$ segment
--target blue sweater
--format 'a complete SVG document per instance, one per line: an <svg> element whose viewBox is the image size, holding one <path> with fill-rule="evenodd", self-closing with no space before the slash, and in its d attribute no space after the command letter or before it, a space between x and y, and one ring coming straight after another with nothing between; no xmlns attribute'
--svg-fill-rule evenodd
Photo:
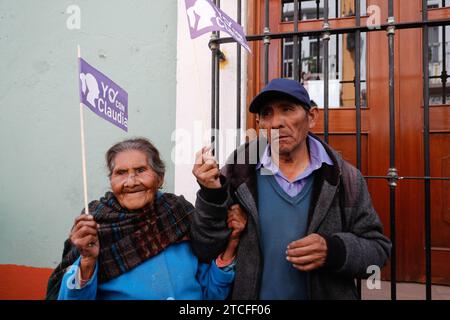
<svg viewBox="0 0 450 320"><path fill-rule="evenodd" d="M226 271L218 268L214 261L209 264L199 263L196 257L193 253L189 242L170 245L162 252L116 278L98 285L98 264L96 267L94 273L88 283L83 288L77 288L77 282L76 277L80 262L80 258L70 267L63 277L58 299L63 300L70 300L74 299L89 300L95 299L106 300L147 299L190 299L194 300L207 299L224 299L228 296L235 274L233 269Z"/></svg>
<svg viewBox="0 0 450 320"><path fill-rule="evenodd" d="M287 246L290 242L302 238L306 235L308 214L310 203L314 175L307 176L305 184L301 192L293 197L289 196L276 181L273 175L261 175L261 170L258 170L257 175L258 201L258 208L261 233L261 246L264 260L260 293L260 299L266 300L271 299L298 300L303 300L307 299L307 294L306 273L295 269L290 262L286 260L286 254Z"/></svg>

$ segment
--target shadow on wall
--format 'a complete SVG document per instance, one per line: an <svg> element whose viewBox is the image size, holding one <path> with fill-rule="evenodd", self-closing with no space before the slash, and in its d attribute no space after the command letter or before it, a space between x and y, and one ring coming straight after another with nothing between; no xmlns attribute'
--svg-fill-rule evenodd
<svg viewBox="0 0 450 320"><path fill-rule="evenodd" d="M47 283L50 275L53 270L45 268L37 268L14 265L0 265L0 300L41 300L45 298Z"/></svg>

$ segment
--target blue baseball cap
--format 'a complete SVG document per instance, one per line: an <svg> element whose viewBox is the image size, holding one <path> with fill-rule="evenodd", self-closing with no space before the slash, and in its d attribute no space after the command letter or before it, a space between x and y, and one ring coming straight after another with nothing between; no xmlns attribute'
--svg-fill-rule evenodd
<svg viewBox="0 0 450 320"><path fill-rule="evenodd" d="M304 87L300 82L294 80L283 78L276 78L271 80L252 101L249 107L249 111L253 113L258 113L263 103L270 99L276 98L292 100L300 104L303 108L307 110L311 109L311 101L308 93Z"/></svg>

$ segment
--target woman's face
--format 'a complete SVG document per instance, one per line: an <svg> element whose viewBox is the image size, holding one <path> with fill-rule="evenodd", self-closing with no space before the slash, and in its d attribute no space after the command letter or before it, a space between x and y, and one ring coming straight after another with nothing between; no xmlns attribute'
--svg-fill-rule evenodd
<svg viewBox="0 0 450 320"><path fill-rule="evenodd" d="M121 206L129 210L134 210L139 209L153 202L158 188L162 185L162 180L151 168L148 163L146 154L138 150L127 150L117 154L114 160L114 166L110 180L112 191L119 202Z"/></svg>

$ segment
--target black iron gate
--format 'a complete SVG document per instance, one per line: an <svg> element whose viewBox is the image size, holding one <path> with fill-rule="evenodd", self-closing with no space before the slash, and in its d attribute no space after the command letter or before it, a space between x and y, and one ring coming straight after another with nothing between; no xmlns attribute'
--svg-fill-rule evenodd
<svg viewBox="0 0 450 320"><path fill-rule="evenodd" d="M361 48L361 32L385 31L387 36L389 57L389 89L389 168L386 176L365 176L366 179L387 179L390 189L390 237L392 242L391 263L391 299L396 300L396 284L397 280L396 269L397 264L395 212L396 192L397 183L401 180L424 180L424 188L425 263L426 285L426 299L431 301L431 233L430 210L430 180L450 180L450 177L430 177L430 146L429 133L430 129L429 104L429 79L439 78L442 82L442 103L446 104L446 85L448 77L446 70L446 56L445 45L443 45L443 68L440 76L429 76L428 61L429 61L428 36L429 28L438 26L442 27L443 40L445 44L445 26L450 25L450 19L428 21L428 0L422 0L422 21L396 23L394 17L393 0L388 0L388 19L386 23L373 28L361 25L360 0L354 0L356 26L344 28L331 28L328 20L329 0L324 0L323 26L321 30L305 31L298 31L299 13L302 1L294 0L294 32L271 33L269 27L269 0L264 0L264 34L248 35L247 41L262 41L264 45L263 69L264 83L269 83L269 48L272 39L293 39L293 76L295 80L299 80L299 49L301 38L312 36L323 42L324 108L324 140L328 143L329 135L329 78L328 65L330 36L349 33L354 35L355 49L355 77L353 81L355 92L356 122L356 140L357 168L361 171L361 68L360 64ZM410 176L399 176L396 167L395 140L394 63L394 40L395 30L421 28L422 32L423 106L424 176L420 177ZM228 37L220 38L219 32L213 32L209 45L212 52L211 85L211 127L213 134L212 140L215 150L219 150L219 139L214 134L220 128L219 110L220 102L219 87L220 75L219 62L221 58L220 44L235 42L233 38ZM237 130L236 145L240 145L241 113L241 47L237 44L236 93L236 126ZM242 7L241 0L237 0L237 22L241 25ZM361 281L358 279L358 290L361 297ZM319 18L319 0L316 0L317 8L317 18ZM215 4L220 8L220 0L214 0ZM442 7L447 4L442 0Z"/></svg>

